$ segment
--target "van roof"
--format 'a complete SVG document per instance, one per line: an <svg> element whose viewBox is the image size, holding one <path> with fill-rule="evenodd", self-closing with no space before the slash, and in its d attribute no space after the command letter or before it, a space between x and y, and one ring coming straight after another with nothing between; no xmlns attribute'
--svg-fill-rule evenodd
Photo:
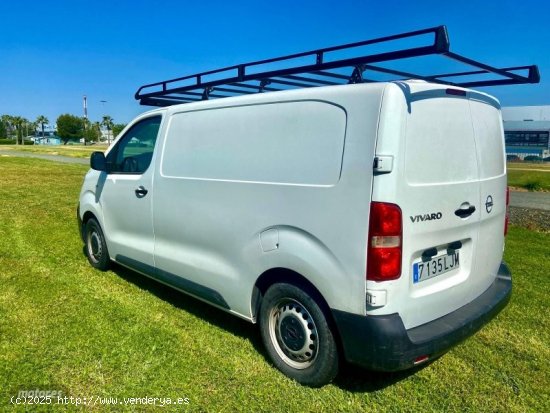
<svg viewBox="0 0 550 413"><path fill-rule="evenodd" d="M498 68L473 60L450 51L449 37L445 25L431 28L352 43L222 68L140 86L134 96L143 105L161 107L216 98L221 98L292 89L345 84L378 82L375 75L392 76L394 80L418 79L429 82L470 88L475 87L515 84L537 83L541 80L537 65ZM471 69L466 71L426 75L393 69L379 64L428 55L440 55L460 63ZM370 54L361 53L367 46L376 45L390 48L404 39L409 42L414 41L424 41L424 45ZM433 42L426 45L424 39L429 35L433 36ZM487 80L488 73L494 76ZM369 71L369 77L365 76L365 71ZM347 57L336 58L343 55Z"/></svg>

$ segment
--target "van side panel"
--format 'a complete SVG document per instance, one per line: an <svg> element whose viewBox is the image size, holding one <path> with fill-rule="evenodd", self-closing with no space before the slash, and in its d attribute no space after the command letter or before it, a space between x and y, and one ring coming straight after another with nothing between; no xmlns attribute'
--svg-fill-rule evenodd
<svg viewBox="0 0 550 413"><path fill-rule="evenodd" d="M254 284L262 273L273 268L286 268L298 272L316 286L330 307L358 314L365 314L366 237L372 180L372 161L383 85L353 85L320 90L309 90L208 102L169 109L169 127L161 147L162 155L155 177L154 214L155 238L155 263L158 268L220 292L232 312L253 319L251 304Z"/></svg>
<svg viewBox="0 0 550 413"><path fill-rule="evenodd" d="M208 180L332 186L338 182L340 176L346 125L346 113L341 107L318 101L299 101L209 109L198 111L173 113L162 154L161 175L166 178L186 178Z"/></svg>

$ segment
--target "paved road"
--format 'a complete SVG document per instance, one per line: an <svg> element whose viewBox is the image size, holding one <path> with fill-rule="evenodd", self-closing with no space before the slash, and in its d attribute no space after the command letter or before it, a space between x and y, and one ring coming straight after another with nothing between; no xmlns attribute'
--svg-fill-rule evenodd
<svg viewBox="0 0 550 413"><path fill-rule="evenodd" d="M11 150L0 150L0 157L6 155L21 157L29 157L43 159L60 162L66 163L70 163L83 164L89 165L89 159L79 158L57 155L40 154L36 153Z"/></svg>
<svg viewBox="0 0 550 413"><path fill-rule="evenodd" d="M534 209L538 209L543 210L550 211L550 192L530 192L510 191L510 206Z"/></svg>
<svg viewBox="0 0 550 413"><path fill-rule="evenodd" d="M512 206L534 209L538 209L550 211L550 192L529 192L511 191L510 204ZM0 150L0 157L3 155L8 155L24 157L30 157L68 163L76 163L89 165L89 159L77 158L58 155L54 155L40 154L28 152L23 152L11 150Z"/></svg>
<svg viewBox="0 0 550 413"><path fill-rule="evenodd" d="M507 170L511 170L526 171L533 171L542 172L546 172L550 173L550 169L542 169L524 168L507 168Z"/></svg>

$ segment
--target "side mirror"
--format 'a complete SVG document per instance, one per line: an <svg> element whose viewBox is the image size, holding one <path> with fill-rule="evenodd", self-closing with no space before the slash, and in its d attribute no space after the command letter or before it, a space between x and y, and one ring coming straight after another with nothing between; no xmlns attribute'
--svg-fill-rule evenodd
<svg viewBox="0 0 550 413"><path fill-rule="evenodd" d="M100 171L105 171L107 170L106 159L104 153L99 151L98 151L91 153L90 161L90 165L92 169Z"/></svg>

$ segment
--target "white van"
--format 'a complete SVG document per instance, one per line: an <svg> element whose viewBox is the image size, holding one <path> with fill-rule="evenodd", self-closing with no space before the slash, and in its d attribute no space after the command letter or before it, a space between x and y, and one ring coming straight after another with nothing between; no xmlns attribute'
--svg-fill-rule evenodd
<svg viewBox="0 0 550 413"><path fill-rule="evenodd" d="M78 215L89 262L103 271L114 261L259 325L267 353L277 368L301 383L316 386L329 382L337 373L341 355L348 361L376 370L397 371L434 359L490 321L509 301L512 284L510 273L502 261L506 225L507 195L503 133L499 102L490 96L471 90L417 81L408 81L311 88L189 103L150 111L131 122L107 151L94 153L81 191Z"/></svg>
<svg viewBox="0 0 550 413"><path fill-rule="evenodd" d="M309 386L321 386L334 378L342 360L385 372L407 369L436 358L489 322L508 303L512 287L511 274L502 259L507 223L508 199L503 131L499 102L493 97L470 88L540 82L537 66L495 68L451 52L446 27L438 27L219 69L141 86L135 96L142 104L162 107L141 115L127 126L106 153L95 152L81 191L78 218L88 260L95 267L105 271L112 261L134 270L259 325L265 348L274 365L289 377ZM397 60L432 55L447 58L476 69L456 73L418 74L387 66ZM424 39L433 35L433 42L396 50L394 41ZM364 54L363 49L375 45L374 54ZM391 75L398 81L377 78Z"/></svg>

